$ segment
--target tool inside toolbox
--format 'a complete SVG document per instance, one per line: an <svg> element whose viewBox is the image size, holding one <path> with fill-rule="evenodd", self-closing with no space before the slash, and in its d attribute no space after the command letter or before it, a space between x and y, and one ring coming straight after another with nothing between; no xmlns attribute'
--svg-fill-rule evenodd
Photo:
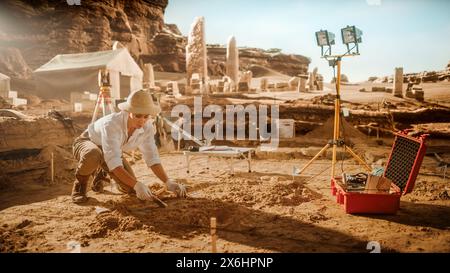
<svg viewBox="0 0 450 273"><path fill-rule="evenodd" d="M343 173L342 175L342 179L343 187L346 191L350 192L360 191L364 191L367 183L368 175L367 173L359 172L361 173L353 174L349 174Z"/></svg>

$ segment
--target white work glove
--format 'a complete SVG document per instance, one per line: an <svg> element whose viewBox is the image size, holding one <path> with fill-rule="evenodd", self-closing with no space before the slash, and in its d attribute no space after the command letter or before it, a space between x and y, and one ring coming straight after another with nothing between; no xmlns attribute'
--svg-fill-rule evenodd
<svg viewBox="0 0 450 273"><path fill-rule="evenodd" d="M136 192L136 196L141 200L149 200L149 201L153 200L153 195L151 191L147 186L140 182L137 182L133 188Z"/></svg>
<svg viewBox="0 0 450 273"><path fill-rule="evenodd" d="M171 179L170 179L166 182L167 190L176 193L178 197L180 197L185 198L187 193L186 188L184 185L177 183Z"/></svg>

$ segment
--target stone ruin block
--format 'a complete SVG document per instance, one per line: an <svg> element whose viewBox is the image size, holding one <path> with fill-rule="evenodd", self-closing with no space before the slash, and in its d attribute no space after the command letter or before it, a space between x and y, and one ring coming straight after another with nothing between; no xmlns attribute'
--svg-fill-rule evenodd
<svg viewBox="0 0 450 273"><path fill-rule="evenodd" d="M316 84L317 90L322 91L324 89L323 82L324 81L317 81L317 86Z"/></svg>
<svg viewBox="0 0 450 273"><path fill-rule="evenodd" d="M268 79L266 78L262 78L260 83L260 87L262 91L266 91L268 88Z"/></svg>
<svg viewBox="0 0 450 273"><path fill-rule="evenodd" d="M279 82L275 84L275 89L278 91L284 91L289 89L289 85L288 82Z"/></svg>
<svg viewBox="0 0 450 273"><path fill-rule="evenodd" d="M411 90L407 90L405 93L405 97L410 98L415 98L415 95L413 91Z"/></svg>
<svg viewBox="0 0 450 273"><path fill-rule="evenodd" d="M201 88L201 84L199 83L192 83L191 86L192 90L195 91L199 91Z"/></svg>
<svg viewBox="0 0 450 273"><path fill-rule="evenodd" d="M239 82L238 89L239 92L248 92L250 88L249 89L249 85L248 82L244 81L245 82Z"/></svg>
<svg viewBox="0 0 450 273"><path fill-rule="evenodd" d="M219 79L218 84L216 88L216 91L220 93L223 93L224 92L224 88L225 82L226 81L220 80Z"/></svg>
<svg viewBox="0 0 450 273"><path fill-rule="evenodd" d="M299 92L306 92L307 90L307 86L306 86L308 78L308 75L299 75L299 80L297 88L298 93Z"/></svg>
<svg viewBox="0 0 450 273"><path fill-rule="evenodd" d="M424 92L422 88L420 87L414 87L413 90L414 98L419 101L423 102L424 100Z"/></svg>
<svg viewBox="0 0 450 273"><path fill-rule="evenodd" d="M386 92L386 88L385 87L381 87L373 86L372 88L372 92Z"/></svg>
<svg viewBox="0 0 450 273"><path fill-rule="evenodd" d="M166 90L168 94L175 96L180 96L180 92L178 86L178 82L174 81L170 81L172 82L168 82L167 86L167 90Z"/></svg>
<svg viewBox="0 0 450 273"><path fill-rule="evenodd" d="M289 83L289 89L292 90L296 90L299 83L300 79L299 77L293 77L289 80L288 85Z"/></svg>
<svg viewBox="0 0 450 273"><path fill-rule="evenodd" d="M395 68L395 72L393 80L393 91L396 96L400 94L403 94L403 68L401 67L397 68Z"/></svg>
<svg viewBox="0 0 450 273"><path fill-rule="evenodd" d="M178 87L181 95L185 95L186 93L186 84L184 83L178 83Z"/></svg>

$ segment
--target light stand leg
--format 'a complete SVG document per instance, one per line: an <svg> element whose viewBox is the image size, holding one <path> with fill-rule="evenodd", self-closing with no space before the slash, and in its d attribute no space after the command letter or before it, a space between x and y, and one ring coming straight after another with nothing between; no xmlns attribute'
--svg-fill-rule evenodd
<svg viewBox="0 0 450 273"><path fill-rule="evenodd" d="M336 93L334 117L333 143L331 144L330 143L324 146L321 151L312 158L298 173L299 174L303 173L306 168L311 165L314 160L315 160L322 154L332 145L333 146L332 155L332 163L331 178L334 178L335 174L336 159L337 147L341 144L337 145L340 138L340 92L341 70L341 59L340 57L336 59L337 70L336 83ZM351 154L354 158L370 172L371 168L365 163L363 159L362 159L344 143L344 150Z"/></svg>
<svg viewBox="0 0 450 273"><path fill-rule="evenodd" d="M300 174L305 170L306 170L307 167L312 164L312 162L322 155L330 146L330 144L328 144L324 146L310 161L297 173Z"/></svg>
<svg viewBox="0 0 450 273"><path fill-rule="evenodd" d="M334 122L334 130L333 143L332 164L331 177L334 178L335 174L336 156L337 142L339 138L340 134L340 125L339 127L340 121L340 91L341 69L341 60L339 57L336 61L337 66L336 87L335 111Z"/></svg>
<svg viewBox="0 0 450 273"><path fill-rule="evenodd" d="M361 165L365 167L367 171L371 172L372 170L369 165L354 152L351 148L346 145L344 145L346 151L354 157Z"/></svg>
<svg viewBox="0 0 450 273"><path fill-rule="evenodd" d="M336 157L337 142L339 135L339 130L338 126L339 120L339 113L337 110L338 104L338 100L336 97L335 103L335 107L334 128L332 154L332 162L331 175L333 178L335 173Z"/></svg>

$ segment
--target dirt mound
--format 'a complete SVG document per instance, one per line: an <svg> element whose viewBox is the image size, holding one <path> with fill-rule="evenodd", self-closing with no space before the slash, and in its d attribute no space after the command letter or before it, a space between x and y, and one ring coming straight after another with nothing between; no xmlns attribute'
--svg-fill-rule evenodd
<svg viewBox="0 0 450 273"><path fill-rule="evenodd" d="M224 178L223 182L225 189L221 191L222 193L231 192L234 194L219 194L220 199L231 202L248 206L256 205L260 207L269 206L296 206L302 203L309 202L319 197L315 192L305 187L301 182L292 180L292 177L279 175L268 176L246 175L245 174L229 178ZM212 194L216 194L213 187L204 190L208 192L210 189Z"/></svg>
<svg viewBox="0 0 450 273"><path fill-rule="evenodd" d="M433 201L440 200L450 200L450 187L443 183L437 183L434 181L428 181L420 180L417 181L413 190L409 195L413 198L419 200Z"/></svg>
<svg viewBox="0 0 450 273"><path fill-rule="evenodd" d="M341 135L346 141L349 140L355 144L365 144L367 137L343 118L341 118L340 131L341 129ZM334 117L330 117L323 125L312 131L303 136L307 139L332 139L334 130ZM351 144L350 142L346 144Z"/></svg>
<svg viewBox="0 0 450 273"><path fill-rule="evenodd" d="M8 230L4 228L0 227L0 253L11 252L19 252L21 248L25 248L27 245L27 240L25 237L25 231L21 230Z"/></svg>
<svg viewBox="0 0 450 273"><path fill-rule="evenodd" d="M49 145L42 150L38 157L40 161L47 162L51 161L52 155L53 153L53 158L55 174L55 181L60 181L67 182L73 180L73 170L75 170L77 163L72 154L69 147L65 149L61 147L53 145Z"/></svg>
<svg viewBox="0 0 450 273"><path fill-rule="evenodd" d="M11 152L5 152L0 154L0 169L4 170L3 174L5 179L1 179L0 186L1 189L13 189L17 186L22 186L31 183L37 183L42 184L51 183L51 159L53 153L54 175L54 181L58 181L58 183L72 182L74 177L74 170L76 166L76 162L70 152L70 147L65 149L61 147L53 145L49 145L41 149L30 149L18 150Z"/></svg>
<svg viewBox="0 0 450 273"><path fill-rule="evenodd" d="M252 71L253 75L253 77L257 78L258 77L285 77L289 79L290 77L284 74L280 73L275 70L265 67L257 65L253 65L249 67L249 70Z"/></svg>
<svg viewBox="0 0 450 273"><path fill-rule="evenodd" d="M317 96L311 99L311 103L314 104L332 105L336 104L335 103L335 100L336 96L331 94L327 94L322 96Z"/></svg>
<svg viewBox="0 0 450 273"><path fill-rule="evenodd" d="M33 223L32 221L26 219L12 227L9 227L6 223L0 227L0 253L11 252L21 252L21 249L26 247L28 245L28 241L29 233L23 229Z"/></svg>
<svg viewBox="0 0 450 273"><path fill-rule="evenodd" d="M276 205L287 206L296 206L302 203L311 201L314 197L314 193L310 190L306 188L301 184L290 180L284 180L284 177L268 176L261 176L263 177L252 179L236 179L235 183L240 186L230 189L236 192L227 199L232 202L243 203L250 205L272 206ZM245 189L240 185L245 185ZM265 185L262 188L261 185Z"/></svg>
<svg viewBox="0 0 450 273"><path fill-rule="evenodd" d="M126 231L131 231L143 228L142 222L138 219L134 217L129 215L125 215L115 209L114 211L110 212L106 212L98 215L94 221L88 225L88 229L87 234L83 237L88 238L103 238L114 234L115 233Z"/></svg>

